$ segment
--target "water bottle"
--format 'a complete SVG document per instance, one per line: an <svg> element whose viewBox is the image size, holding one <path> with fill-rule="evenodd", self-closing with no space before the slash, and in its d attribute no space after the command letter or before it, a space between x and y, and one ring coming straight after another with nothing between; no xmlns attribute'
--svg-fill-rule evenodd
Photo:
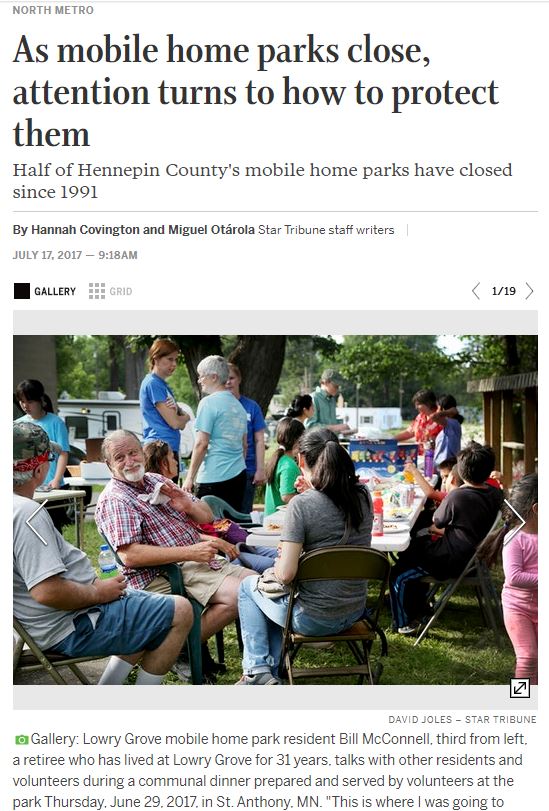
<svg viewBox="0 0 549 811"><path fill-rule="evenodd" d="M100 550L98 560L98 564L100 572L99 577L102 579L106 579L118 575L118 570L115 558L113 553L107 543L100 546Z"/></svg>
<svg viewBox="0 0 549 811"><path fill-rule="evenodd" d="M424 474L425 478L429 479L433 476L434 462L434 452L433 443L431 442L425 445L424 456Z"/></svg>
<svg viewBox="0 0 549 811"><path fill-rule="evenodd" d="M383 535L384 526L383 525L383 500L381 492L376 491L373 495L373 515L372 536L378 537Z"/></svg>

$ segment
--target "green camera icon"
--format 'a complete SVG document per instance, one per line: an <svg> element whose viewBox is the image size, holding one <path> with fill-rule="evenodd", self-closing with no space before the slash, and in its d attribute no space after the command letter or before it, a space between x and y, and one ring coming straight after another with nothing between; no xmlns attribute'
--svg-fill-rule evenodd
<svg viewBox="0 0 549 811"><path fill-rule="evenodd" d="M29 736L27 735L16 735L15 738L15 744L18 745L28 745L29 743Z"/></svg>

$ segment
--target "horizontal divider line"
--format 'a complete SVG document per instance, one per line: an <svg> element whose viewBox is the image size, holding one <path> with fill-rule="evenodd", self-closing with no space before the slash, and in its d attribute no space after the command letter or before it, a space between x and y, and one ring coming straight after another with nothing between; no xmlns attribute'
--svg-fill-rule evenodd
<svg viewBox="0 0 549 811"><path fill-rule="evenodd" d="M540 210L125 210L118 209L114 210L33 210L28 211L12 210L14 214L55 214L59 213L70 214L124 214L135 213L158 214L376 214L380 213L389 214L405 213L414 214L502 214L538 214Z"/></svg>

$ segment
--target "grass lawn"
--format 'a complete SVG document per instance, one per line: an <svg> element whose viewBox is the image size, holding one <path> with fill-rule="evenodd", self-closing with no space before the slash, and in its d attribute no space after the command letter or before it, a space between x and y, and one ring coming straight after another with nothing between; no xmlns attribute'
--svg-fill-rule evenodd
<svg viewBox="0 0 549 811"><path fill-rule="evenodd" d="M473 589L462 589L450 602L428 635L417 648L413 648L414 638L401 636L391 631L391 618L389 609L384 610L381 622L383 628L387 629L389 656L384 659L384 670L379 683L399 685L459 685L506 684L514 672L514 653L503 628L501 632L501 647L497 646L494 635L484 626ZM224 631L227 673L218 678L218 684L234 684L241 676L240 657L233 625ZM317 649L304 652L299 658L300 665L327 666L342 658L350 663L353 656L339 644L334 650ZM83 547L96 567L100 541L94 522L88 519L85 523ZM503 579L501 569L496 569L493 575L499 593ZM67 526L64 533L67 540L74 542L74 526ZM169 673L167 683L178 684L178 678ZM212 640L209 647L215 657L215 646ZM310 683L331 683L325 679Z"/></svg>

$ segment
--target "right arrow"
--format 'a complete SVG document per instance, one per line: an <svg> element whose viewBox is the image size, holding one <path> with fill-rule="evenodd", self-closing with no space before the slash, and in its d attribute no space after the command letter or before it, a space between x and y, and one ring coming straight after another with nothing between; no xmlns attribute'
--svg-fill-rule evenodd
<svg viewBox="0 0 549 811"><path fill-rule="evenodd" d="M531 296L534 291L532 287L526 281L526 284L530 291L530 293L526 296L526 300Z"/></svg>
<svg viewBox="0 0 549 811"><path fill-rule="evenodd" d="M507 544L518 531L525 525L526 521L514 508L508 500L504 498L504 501L507 505L517 517L521 523L506 537L505 544Z"/></svg>

